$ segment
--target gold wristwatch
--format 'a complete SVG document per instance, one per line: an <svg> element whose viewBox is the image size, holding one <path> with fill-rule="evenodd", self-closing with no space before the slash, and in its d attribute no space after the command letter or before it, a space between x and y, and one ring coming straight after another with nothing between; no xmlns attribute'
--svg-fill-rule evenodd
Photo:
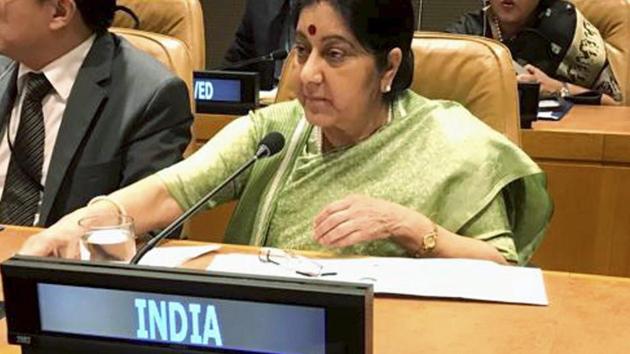
<svg viewBox="0 0 630 354"><path fill-rule="evenodd" d="M437 246L438 232L438 228L437 224L433 223L433 227L432 231L422 237L422 246L418 249L414 255L417 258L424 257L432 254Z"/></svg>
<svg viewBox="0 0 630 354"><path fill-rule="evenodd" d="M559 91L559 97L563 98L567 97L571 95L567 82L562 82L562 86Z"/></svg>

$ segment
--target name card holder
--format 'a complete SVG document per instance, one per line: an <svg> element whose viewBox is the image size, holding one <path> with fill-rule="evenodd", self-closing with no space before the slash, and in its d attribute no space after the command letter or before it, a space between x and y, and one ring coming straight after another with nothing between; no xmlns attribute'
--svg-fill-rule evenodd
<svg viewBox="0 0 630 354"><path fill-rule="evenodd" d="M248 113L248 111L258 108L259 104L259 77L258 73L250 72L226 71L213 70L215 71L197 71L193 72L193 77L195 108L196 113L234 115L243 115Z"/></svg>
<svg viewBox="0 0 630 354"><path fill-rule="evenodd" d="M196 353L301 353L309 354L372 353L372 308L373 294L371 285L303 279L292 279L180 269L160 268L98 262L86 262L33 257L15 256L1 265L7 319L9 343L21 345L23 354L153 354Z"/></svg>

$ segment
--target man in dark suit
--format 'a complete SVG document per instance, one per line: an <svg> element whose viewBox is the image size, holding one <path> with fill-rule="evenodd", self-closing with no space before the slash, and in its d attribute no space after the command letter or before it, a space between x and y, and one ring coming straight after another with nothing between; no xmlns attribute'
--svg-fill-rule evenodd
<svg viewBox="0 0 630 354"><path fill-rule="evenodd" d="M289 49L292 41L293 23L291 23L291 7L294 0L247 0L246 9L240 25L236 33L233 43L225 54L224 65L228 65L241 61L265 55L279 49ZM279 77L282 66L282 62L264 62L241 69L260 72L261 89L270 89L275 86L276 81Z"/></svg>
<svg viewBox="0 0 630 354"><path fill-rule="evenodd" d="M115 0L8 0L0 10L0 54L13 59L0 75L0 223L48 226L96 196L109 193L179 161L190 139L191 114L187 89L184 83L154 59L134 48L125 40L107 31L115 11Z"/></svg>

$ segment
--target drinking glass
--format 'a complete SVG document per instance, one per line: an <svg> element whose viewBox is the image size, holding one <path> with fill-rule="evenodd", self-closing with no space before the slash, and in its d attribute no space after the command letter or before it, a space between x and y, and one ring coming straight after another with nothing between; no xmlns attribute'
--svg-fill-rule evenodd
<svg viewBox="0 0 630 354"><path fill-rule="evenodd" d="M136 244L133 220L130 216L115 214L101 214L83 218L79 220L79 224L84 230L81 240L81 258L86 260L127 262L132 258L136 251Z"/></svg>

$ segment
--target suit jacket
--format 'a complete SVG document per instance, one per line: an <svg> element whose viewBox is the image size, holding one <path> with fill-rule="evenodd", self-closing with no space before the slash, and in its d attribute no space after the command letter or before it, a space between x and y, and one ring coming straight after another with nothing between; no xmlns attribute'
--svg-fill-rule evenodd
<svg viewBox="0 0 630 354"><path fill-rule="evenodd" d="M282 32L287 27L294 24L285 22L290 19L290 11L289 0L247 0L246 9L240 25L237 31L233 42L224 57L224 65L265 55L278 49L284 49L284 44L280 43ZM260 72L261 88L270 90L274 84L274 62L266 62L241 68L250 71Z"/></svg>
<svg viewBox="0 0 630 354"><path fill-rule="evenodd" d="M57 137L45 183L40 213L39 226L49 226L66 214L84 205L93 197L115 191L180 160L183 152L191 137L190 130L192 119L187 88L184 82L153 58L135 48L124 39L107 32L97 37L80 70L70 94ZM4 128L12 108L16 89L17 63L11 62L0 76L0 127Z"/></svg>
<svg viewBox="0 0 630 354"><path fill-rule="evenodd" d="M6 67L12 62L11 59L8 58L4 56L0 55L0 73L3 73Z"/></svg>

